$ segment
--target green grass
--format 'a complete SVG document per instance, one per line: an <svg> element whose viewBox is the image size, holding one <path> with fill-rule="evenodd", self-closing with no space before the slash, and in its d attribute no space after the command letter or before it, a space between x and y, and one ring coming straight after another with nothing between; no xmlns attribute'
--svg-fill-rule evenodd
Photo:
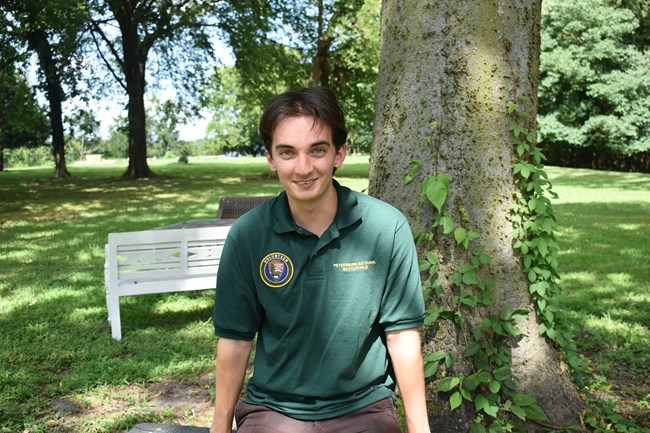
<svg viewBox="0 0 650 433"><path fill-rule="evenodd" d="M108 233L152 228L190 219L213 218L221 195L248 194L268 195L281 191L277 180L270 176L264 159L193 160L188 166L162 161L151 163L158 178L127 182L120 179L126 164L73 165L71 179L52 179L53 168L24 169L0 173L0 432L123 432L138 422L179 422L190 425L208 425L211 418L210 402L215 341L211 323L212 291L127 297L121 301L124 339L116 343L110 336L104 293L104 246ZM650 242L650 175L550 168L549 173L560 196L555 205L561 254L559 258L568 313L576 329L578 349L588 360L590 386L596 397L617 403L617 411L648 427L650 338ZM358 190L367 189L368 157L349 157L336 176L344 184Z"/></svg>
<svg viewBox="0 0 650 433"><path fill-rule="evenodd" d="M558 222L559 266L569 319L574 326L578 350L586 358L589 369L590 390L594 399L610 402L625 419L633 419L637 426L650 430L650 323L650 174L607 172L588 170L549 168L548 172L559 198L553 203ZM613 423L625 421L613 415L610 419Z"/></svg>

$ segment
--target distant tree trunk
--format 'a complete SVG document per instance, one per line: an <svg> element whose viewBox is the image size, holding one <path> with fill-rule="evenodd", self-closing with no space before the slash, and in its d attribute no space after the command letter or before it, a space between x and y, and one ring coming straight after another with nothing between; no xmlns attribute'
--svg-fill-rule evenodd
<svg viewBox="0 0 650 433"><path fill-rule="evenodd" d="M480 241L492 259L488 272L496 282L493 308L497 311L506 304L532 312L519 326L524 334L512 344L512 364L519 391L535 397L553 425L578 424L582 403L554 348L540 335L520 257L513 249L513 226L509 216L515 188L512 172L512 119L505 110L515 91L526 98L523 109L534 120L536 112L540 40L541 0L479 0L468 2L449 0L425 0L418 2L384 0L382 10L380 71L371 163L369 193L393 204L405 212L413 227L424 231L431 223L431 206L423 201L420 190L424 176L446 173L452 183L446 205L455 220L482 233ZM430 386L428 392L429 410L432 432L468 432L475 415L472 405L464 404L451 413L447 399ZM424 342L426 350L454 353L457 361L452 368L463 372L462 330L453 324L424 332ZM452 298L451 274L460 267L466 253L453 240L448 242L434 240L436 252L444 259L439 273L445 297ZM404 180L410 169L410 160L421 160L421 170L415 181L406 186Z"/></svg>
<svg viewBox="0 0 650 433"><path fill-rule="evenodd" d="M148 52L151 46L151 42L141 41L138 31L137 23L133 16L134 11L130 1L118 0L110 2L113 13L119 24L122 37L123 53L122 67L126 83L126 88L129 98L128 109L129 131L129 165L123 177L131 179L150 177L154 176L147 163L146 123L146 116L144 100L146 82L145 77L145 69Z"/></svg>
<svg viewBox="0 0 650 433"><path fill-rule="evenodd" d="M38 56L40 67L45 78L46 93L49 105L49 118L51 127L52 139L52 148L55 165L55 177L60 178L66 178L71 176L67 169L65 157L65 146L64 131L62 115L62 104L64 96L58 71L58 66L44 29L33 30L29 35L29 43L31 48L35 50Z"/></svg>
<svg viewBox="0 0 650 433"><path fill-rule="evenodd" d="M322 0L318 0L317 4L318 8L317 39L317 43L315 55L312 64L309 80L309 86L328 86L329 74L329 65L328 63L329 51L333 38L325 33L324 18L324 6Z"/></svg>

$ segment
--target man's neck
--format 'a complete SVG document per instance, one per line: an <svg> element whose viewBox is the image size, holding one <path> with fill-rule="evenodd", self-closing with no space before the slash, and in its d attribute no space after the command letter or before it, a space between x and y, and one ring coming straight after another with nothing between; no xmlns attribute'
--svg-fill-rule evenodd
<svg viewBox="0 0 650 433"><path fill-rule="evenodd" d="M334 220L337 211L338 203L338 196L335 188L332 188L330 192L327 196L315 203L303 202L293 202L289 199L289 205L292 217L297 225L315 234L320 238Z"/></svg>

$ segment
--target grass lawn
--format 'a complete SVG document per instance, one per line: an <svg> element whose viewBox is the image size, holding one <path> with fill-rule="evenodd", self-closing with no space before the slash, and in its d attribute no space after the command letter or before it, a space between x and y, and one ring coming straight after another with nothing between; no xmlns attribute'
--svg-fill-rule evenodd
<svg viewBox="0 0 650 433"><path fill-rule="evenodd" d="M73 179L52 179L53 168L14 170L0 174L0 433L37 432L124 432L138 422L164 422L208 426L211 420L212 374L215 342L211 321L213 291L128 297L121 300L123 341L112 341L106 315L103 269L107 233L153 228L184 220L215 217L220 196L242 194L268 195L281 191L278 182L270 176L264 159L192 160L188 166L162 161L150 163L158 178L127 182L119 179L126 163L72 165ZM555 209L559 224L560 264L568 311L576 329L578 349L588 360L590 386L595 398L615 404L622 416L635 417L637 425L649 427L650 385L647 366L650 359L650 241L650 175L550 168L548 172L559 196ZM351 156L336 174L341 183L359 191L367 189L368 158Z"/></svg>

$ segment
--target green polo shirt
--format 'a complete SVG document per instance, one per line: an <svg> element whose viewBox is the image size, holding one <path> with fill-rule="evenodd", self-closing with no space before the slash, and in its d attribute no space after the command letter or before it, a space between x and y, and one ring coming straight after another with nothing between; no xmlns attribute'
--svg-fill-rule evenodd
<svg viewBox="0 0 650 433"><path fill-rule="evenodd" d="M254 373L248 385L246 402L260 404L297 419L310 420L328 419L352 412L394 394L394 379L385 342L385 332L418 327L423 324L424 308L415 246L407 220L399 211L384 202L333 183L338 193L338 209L334 221L320 238L295 224L291 216L285 193L245 214L232 227L222 253L217 279L214 313L215 332L217 336L234 339L252 340L257 334Z"/></svg>

